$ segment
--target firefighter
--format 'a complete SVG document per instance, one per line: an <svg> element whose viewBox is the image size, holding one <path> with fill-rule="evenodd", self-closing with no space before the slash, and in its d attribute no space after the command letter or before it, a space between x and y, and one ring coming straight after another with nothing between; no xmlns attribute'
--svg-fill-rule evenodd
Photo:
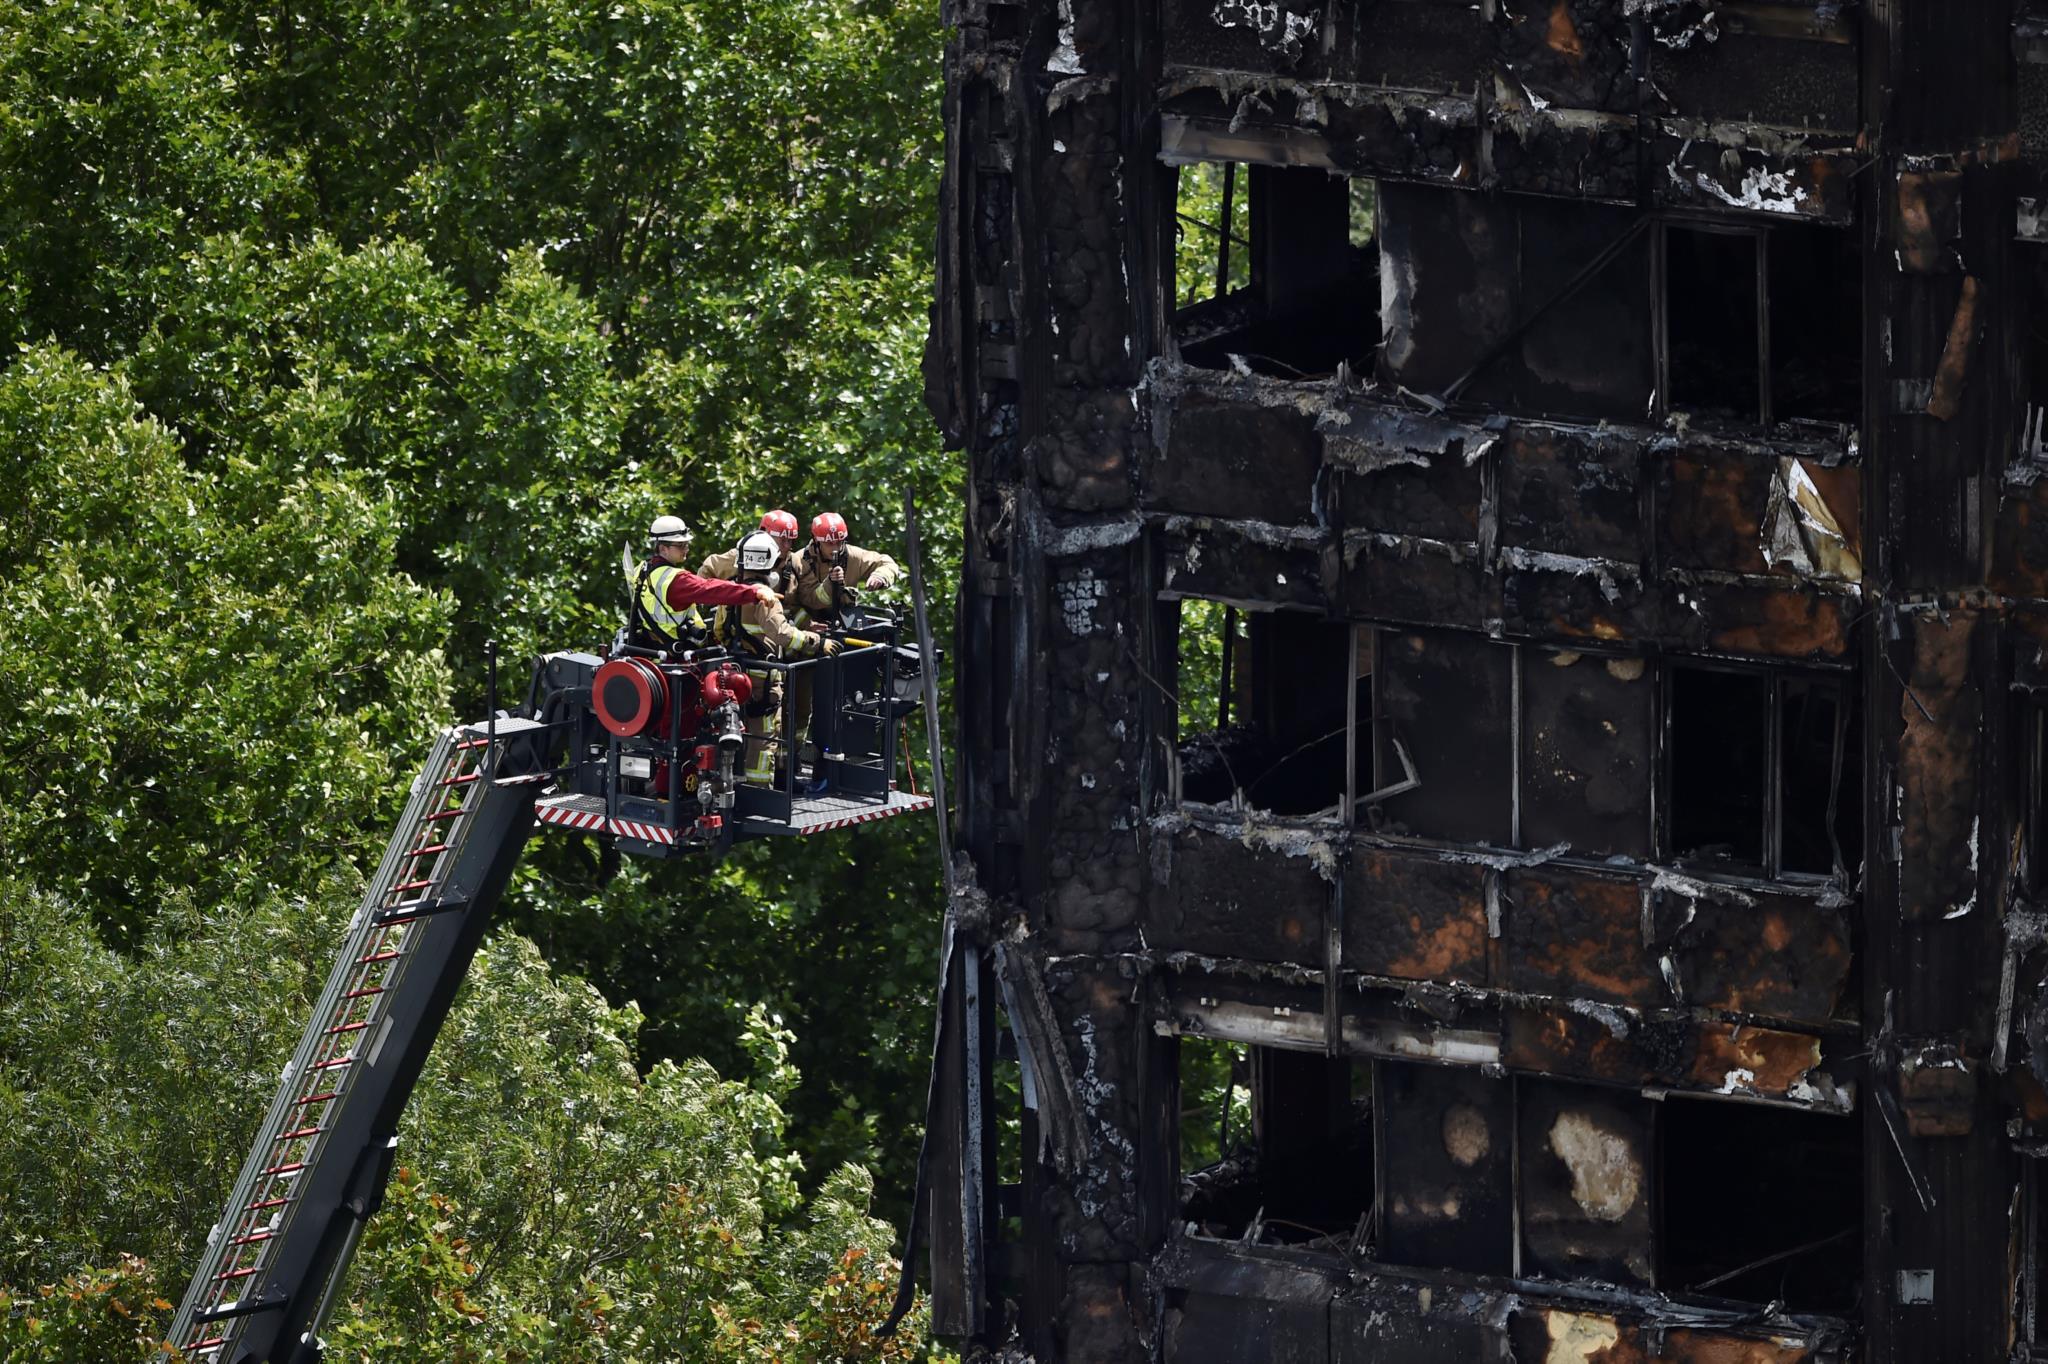
<svg viewBox="0 0 2048 1364"><path fill-rule="evenodd" d="M887 590L901 573L897 563L887 555L847 544L847 526L841 514L827 511L816 515L811 522L811 543L794 559L793 582L786 592L799 624L839 623L859 590ZM816 742L816 759L830 759L838 745L839 679L836 673L818 675L815 687L809 671L797 677L795 711L804 721L808 737Z"/></svg>
<svg viewBox="0 0 2048 1364"><path fill-rule="evenodd" d="M773 589L761 584L716 581L691 573L682 566L689 556L692 535L683 519L667 514L653 520L648 535L651 554L635 567L629 557L626 566L631 603L632 629L637 641L651 648L701 642L706 627L697 607L706 605L723 608L779 604Z"/></svg>
<svg viewBox="0 0 2048 1364"><path fill-rule="evenodd" d="M784 611L778 593L782 587L783 549L772 532L756 531L743 538L733 552L739 582L766 590L766 596L743 606L721 606L715 615L714 636L742 659L784 659L835 655L841 648L839 641L792 624ZM755 683L755 701L748 706L747 727L750 737L744 778L754 781L774 780L776 742L783 692L780 670L748 669Z"/></svg>
<svg viewBox="0 0 2048 1364"><path fill-rule="evenodd" d="M827 511L815 516L811 523L811 543L794 559L794 581L789 591L800 621L808 623L811 618L836 619L842 610L853 603L853 590L886 590L902 572L896 562L886 554L847 544L847 525L839 513Z"/></svg>
<svg viewBox="0 0 2048 1364"><path fill-rule="evenodd" d="M782 575L785 589L793 579L790 560L798 535L798 523L793 514L785 510L775 509L764 513L759 522L759 531L774 537L780 549L777 571ZM710 555L700 566L698 573L706 578L733 579L738 576L737 563L738 551L737 547Z"/></svg>

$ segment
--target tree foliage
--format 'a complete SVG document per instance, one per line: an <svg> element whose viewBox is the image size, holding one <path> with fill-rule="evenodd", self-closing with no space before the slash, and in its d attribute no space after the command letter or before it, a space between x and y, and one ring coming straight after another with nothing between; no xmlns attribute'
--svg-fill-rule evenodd
<svg viewBox="0 0 2048 1364"><path fill-rule="evenodd" d="M724 1080L702 1060L635 1069L636 1008L613 1008L589 985L554 974L526 939L501 933L482 952L399 1134L406 1161L361 1251L352 1294L331 1335L337 1357L380 1361L916 1358L919 1333L877 1340L893 1230L869 1216L870 1176L843 1165L808 1200L799 1193L781 1102L797 1082L785 1029L757 1008L743 1031L755 1067L749 1081ZM242 911L202 912L181 896L132 954L105 947L63 899L0 881L0 1053L26 1064L0 1083L0 1180L13 1192L0 1226L0 1282L25 1283L0 1331L0 1357L136 1359L165 1323L150 1314L154 1299L175 1297L246 1139L246 1115L265 1102L326 971L328 951L360 887L339 877L309 900L275 896ZM112 1263L112 1271L76 1271L80 1261Z"/></svg>
<svg viewBox="0 0 2048 1364"><path fill-rule="evenodd" d="M937 620L954 585L957 475L918 406L938 139L936 7L907 0L631 0L596 8L550 0L27 0L0 19L0 457L0 1114L0 1281L17 1285L0 1336L7 1357L113 1358L150 1332L153 1295L174 1298L325 968L325 958L435 725L479 711L485 639L507 659L507 693L533 652L602 645L618 619L617 547L663 510L688 517L709 551L773 506L844 512L858 541L901 549L903 491L920 497ZM370 1239L334 1336L365 1359L894 1358L862 1333L879 1317L890 1232L867 1213L905 1208L926 1055L938 877L927 829L887 826L801 849L749 847L720 867L633 866L609 877L589 846L547 844L528 855L408 1116L406 1172Z"/></svg>

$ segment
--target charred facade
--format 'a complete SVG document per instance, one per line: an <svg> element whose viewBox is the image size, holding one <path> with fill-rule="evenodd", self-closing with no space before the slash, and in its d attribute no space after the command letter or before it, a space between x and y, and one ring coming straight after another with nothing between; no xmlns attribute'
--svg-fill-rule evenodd
<svg viewBox="0 0 2048 1364"><path fill-rule="evenodd" d="M2039 841L2048 827L2048 14L1998 1L1856 0L950 0L946 163L928 398L968 460L966 562L959 621L958 847L924 1213L937 1329L987 1351L1082 1361L1983 1361L2047 1356L2048 920Z"/></svg>

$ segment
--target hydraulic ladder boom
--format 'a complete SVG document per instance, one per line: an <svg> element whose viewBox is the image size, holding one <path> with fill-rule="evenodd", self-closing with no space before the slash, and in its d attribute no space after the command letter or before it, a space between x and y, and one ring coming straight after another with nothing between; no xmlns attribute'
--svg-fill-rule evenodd
<svg viewBox="0 0 2048 1364"><path fill-rule="evenodd" d="M895 748L907 699L891 617L870 613L853 648L828 659L750 661L763 672L809 670L819 696L818 788L798 793L796 745L779 740L783 768L773 783L732 782L726 739L740 745L742 692L725 690L744 673L724 655L621 650L610 660L576 651L543 655L520 713L442 732L422 772L362 904L349 923L330 975L174 1320L169 1344L197 1364L318 1364L319 1339L366 1221L381 1203L392 1165L401 1115L524 843L538 820L601 839L635 856L721 855L740 839L842 829L932 808L932 797L897 790ZM926 638L919 665L929 710L935 657ZM779 732L794 735L798 719L793 694L784 696Z"/></svg>
<svg viewBox="0 0 2048 1364"><path fill-rule="evenodd" d="M381 1202L391 1168L400 1116L534 821L534 783L547 777L547 727L529 719L500 718L491 723L443 730L418 778L367 894L349 923L330 976L174 1320L170 1340L186 1360L218 1364L314 1364L319 1358L318 1332L339 1291L363 1224Z"/></svg>

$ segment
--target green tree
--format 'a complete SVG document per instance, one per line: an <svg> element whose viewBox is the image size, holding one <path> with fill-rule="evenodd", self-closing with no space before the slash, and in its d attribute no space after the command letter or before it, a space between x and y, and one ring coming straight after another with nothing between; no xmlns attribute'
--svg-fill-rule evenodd
<svg viewBox="0 0 2048 1364"><path fill-rule="evenodd" d="M188 1236L270 1080L325 965L311 935L350 899L432 727L481 706L480 641L500 640L513 693L526 652L602 645L618 617L617 545L659 511L680 511L713 549L771 505L846 513L859 542L901 548L901 492L919 493L941 632L958 556L957 465L938 449L918 397L938 152L938 12L922 0L764 0L719 13L679 0L589 6L433 0L38 0L0 14L0 447L17 477L0 499L0 861L18 942L78 938L42 964L86 1016L9 1023L0 1072L21 1135L6 1145L0 1188L49 1187L4 1209L7 1282L48 1284L132 1250L175 1281ZM806 847L749 847L722 866L633 867L606 883L587 847L536 844L508 897L507 920L543 945L545 994L573 970L640 1011L605 1014L617 1051L598 1129L547 1129L493 1104L436 1128L425 1096L525 1064L487 1049L424 1089L417 1199L445 1199L478 1265L523 1265L464 1290L476 1302L512 1279L500 1318L581 1301L581 1278L518 1249L554 1196L537 1174L489 1180L469 1141L566 1152L599 1129L628 1144L611 1164L548 1166L675 1203L629 1167L630 1142L671 1130L648 1089L751 1118L760 1248L735 1262L761 1289L761 1322L858 1320L880 1244L841 1231L836 1288L817 1240L808 1277L766 1271L807 1217L854 1203L843 1161L875 1167L884 1211L904 1208L926 1057L938 877L928 829L901 821ZM656 1158L690 1200L674 1235L730 1224L739 1194L693 1183ZM757 1001L789 1022L794 1070L759 1069ZM237 1013L189 1015L172 992L230 984ZM612 1225L578 1211L558 1232L572 1252ZM107 1018L141 1038L171 1037L160 1057L100 1035ZM76 1151L109 1158L107 1189L81 1186ZM596 1268L585 1275L619 1303L651 1295ZM197 1143L151 1113L215 1115ZM704 1060L774 1108L716 1088ZM366 1287L360 1320L397 1309ZM206 1050L214 1026L243 1050ZM125 1105L95 1127L106 1092Z"/></svg>
<svg viewBox="0 0 2048 1364"><path fill-rule="evenodd" d="M896 1358L921 1356L920 1330L888 1343L871 1334L887 1307L891 1228L869 1216L870 1179L852 1166L833 1172L807 1201L798 1193L780 1100L796 1083L785 1030L757 1009L744 1028L757 1071L751 1083L722 1079L703 1061L658 1064L643 1077L633 1064L638 1011L608 1006L588 985L556 977L525 940L503 932L485 944L400 1131L402 1171L371 1231L331 1334L342 1358L419 1361ZM162 1325L149 1303L177 1294L321 978L358 886L337 879L311 902L274 897L214 915L177 904L133 954L106 949L67 902L0 879L0 1181L13 1192L0 1211L0 1283L50 1283L50 1291L16 1290L0 1338L53 1350L118 1339L145 1344ZM118 1265L79 1278L73 1265ZM113 1299L133 1315L109 1320Z"/></svg>
<svg viewBox="0 0 2048 1364"><path fill-rule="evenodd" d="M237 53L214 35L202 11L184 0L36 0L0 7L0 176L8 190L0 199L0 346L52 337L105 361L130 344L161 307L177 254L207 233L255 225L266 231L287 231L310 210L292 150L267 150L239 106Z"/></svg>
<svg viewBox="0 0 2048 1364"><path fill-rule="evenodd" d="M266 482L260 500L241 487L242 471L194 472L182 462L176 435L139 411L127 383L60 349L27 348L0 375L0 442L15 476L0 536L0 618L9 621L0 677L0 855L13 874L84 896L117 937L133 936L172 887L213 902L236 886L302 886L333 856L373 850L396 795L394 776L443 713L446 679L439 649L449 627L450 602L391 570L399 518L369 479L321 469Z"/></svg>

